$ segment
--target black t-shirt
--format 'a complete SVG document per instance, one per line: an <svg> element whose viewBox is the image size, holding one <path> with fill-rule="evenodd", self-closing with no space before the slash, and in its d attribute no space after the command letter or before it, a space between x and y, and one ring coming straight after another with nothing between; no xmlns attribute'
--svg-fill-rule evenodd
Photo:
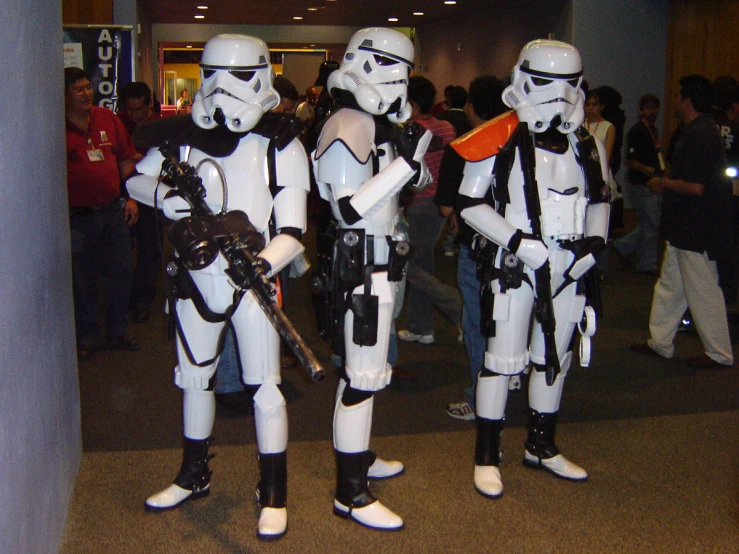
<svg viewBox="0 0 739 554"><path fill-rule="evenodd" d="M627 161L636 161L650 167L654 167L656 171L655 175L661 175L659 159L659 147L655 137L653 137L648 128L641 120L629 130L627 137L627 153L626 157ZM629 169L627 175L629 182L635 185L645 185L649 177L645 173Z"/></svg>
<svg viewBox="0 0 739 554"><path fill-rule="evenodd" d="M705 188L701 197L681 195L667 190L664 195L662 217L662 229L664 238L674 247L699 253L707 252L710 259L719 259L731 249L731 183L723 176L724 164L724 151L718 128L710 115L701 115L684 127L682 134L676 145L671 168L671 178L703 184Z"/></svg>
<svg viewBox="0 0 739 554"><path fill-rule="evenodd" d="M727 165L735 167L739 166L739 125L735 122L731 120L724 114L720 112L713 113L713 118L718 128L725 151L725 161Z"/></svg>

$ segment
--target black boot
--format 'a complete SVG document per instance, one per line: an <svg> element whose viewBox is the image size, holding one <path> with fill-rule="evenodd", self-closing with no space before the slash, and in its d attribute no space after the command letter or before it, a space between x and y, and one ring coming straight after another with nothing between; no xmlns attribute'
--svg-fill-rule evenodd
<svg viewBox="0 0 739 554"><path fill-rule="evenodd" d="M334 513L348 518L352 509L366 507L377 500L369 490L367 476L370 458L369 451L354 453L346 453L335 450L337 467L336 501L349 508L349 512Z"/></svg>
<svg viewBox="0 0 739 554"><path fill-rule="evenodd" d="M529 422L529 429L527 438L525 441L525 448L528 453L539 460L551 458L560 453L554 442L557 417L558 413L541 413L533 409L529 408L527 415Z"/></svg>
<svg viewBox="0 0 739 554"><path fill-rule="evenodd" d="M259 452L260 480L257 486L257 494L260 507L260 514L257 532L257 537L261 540L275 540L284 536L287 530L287 512L286 508L287 486L287 461L286 451L269 454Z"/></svg>
<svg viewBox="0 0 739 554"><path fill-rule="evenodd" d="M492 420L483 418L478 416L476 420L477 434L475 454L475 465L480 466L499 466L502 454L501 444L501 439L504 422L503 420Z"/></svg>
<svg viewBox="0 0 739 554"><path fill-rule="evenodd" d="M182 465L179 473L173 482L178 486L182 488L193 492L193 496L208 494L210 480L212 473L209 469L208 462L213 456L208 454L209 445L212 441L212 437L200 440L191 439L184 437L184 452Z"/></svg>
<svg viewBox="0 0 739 554"><path fill-rule="evenodd" d="M283 508L286 506L287 488L287 469L286 452L270 454L259 453L260 479L257 488L258 500L261 507Z"/></svg>
<svg viewBox="0 0 739 554"><path fill-rule="evenodd" d="M563 456L555 444L555 433L557 418L557 412L551 413L541 413L533 409L529 409L529 431L525 446L523 465L535 469L544 469L558 477L575 481L586 481L588 476L584 469Z"/></svg>
<svg viewBox="0 0 739 554"><path fill-rule="evenodd" d="M503 420L490 420L478 416L476 420L477 430L477 436L475 454L475 462L474 481L475 489L482 495L489 498L499 498L504 493L499 468L502 452L500 444L503 426Z"/></svg>
<svg viewBox="0 0 739 554"><path fill-rule="evenodd" d="M197 440L184 437L184 452L182 465L179 473L170 487L148 498L145 504L146 509L150 511L160 511L174 508L189 500L206 496L210 493L209 485L212 472L208 469L208 461L213 457L208 454L208 448L213 438Z"/></svg>
<svg viewBox="0 0 739 554"><path fill-rule="evenodd" d="M334 506L334 514L355 521L360 524L373 529L388 531L396 531L403 528L403 519L383 505L369 491L367 479L371 456L368 451L356 453L346 453L335 450L337 462L337 483Z"/></svg>

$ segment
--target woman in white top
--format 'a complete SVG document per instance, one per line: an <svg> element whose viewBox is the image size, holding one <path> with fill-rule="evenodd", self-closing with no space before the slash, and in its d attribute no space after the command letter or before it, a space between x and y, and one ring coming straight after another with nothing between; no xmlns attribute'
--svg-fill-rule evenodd
<svg viewBox="0 0 739 554"><path fill-rule="evenodd" d="M592 89L586 94L585 109L586 120L583 124L590 134L595 136L604 144L608 163L610 166L610 160L615 140L615 127L609 122L602 117L601 113L604 106L597 89Z"/></svg>

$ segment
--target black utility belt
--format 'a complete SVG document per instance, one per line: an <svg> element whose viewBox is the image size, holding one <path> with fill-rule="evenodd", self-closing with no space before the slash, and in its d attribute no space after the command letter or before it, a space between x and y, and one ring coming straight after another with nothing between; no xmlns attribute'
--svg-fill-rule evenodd
<svg viewBox="0 0 739 554"><path fill-rule="evenodd" d="M366 281L366 271L369 267L371 272L388 271L388 281L400 281L404 274L406 263L411 254L408 242L400 240L394 240L389 236L384 236L389 246L389 259L387 264L375 264L374 245L375 236L366 234L365 229L340 229L336 241L336 248L335 269L343 290L350 290Z"/></svg>
<svg viewBox="0 0 739 554"><path fill-rule="evenodd" d="M99 212L121 209L126 205L126 199L122 197L118 197L109 204L100 206L78 207L70 207L69 210L70 216L77 216L92 215Z"/></svg>

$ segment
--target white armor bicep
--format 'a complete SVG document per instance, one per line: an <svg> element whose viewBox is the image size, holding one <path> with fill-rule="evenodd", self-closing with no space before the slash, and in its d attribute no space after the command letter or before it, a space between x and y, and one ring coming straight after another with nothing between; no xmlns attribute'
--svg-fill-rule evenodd
<svg viewBox="0 0 739 554"><path fill-rule="evenodd" d="M276 228L293 227L305 232L307 228L307 192L301 189L290 187L286 187L281 189L274 198L274 217Z"/></svg>
<svg viewBox="0 0 739 554"><path fill-rule="evenodd" d="M459 193L472 198L483 198L490 187L493 178L492 174L495 157L493 157L477 162L467 162L464 167L463 178L459 189Z"/></svg>
<svg viewBox="0 0 739 554"><path fill-rule="evenodd" d="M585 218L585 236L599 236L606 239L608 231L610 212L610 204L606 202L588 205Z"/></svg>

